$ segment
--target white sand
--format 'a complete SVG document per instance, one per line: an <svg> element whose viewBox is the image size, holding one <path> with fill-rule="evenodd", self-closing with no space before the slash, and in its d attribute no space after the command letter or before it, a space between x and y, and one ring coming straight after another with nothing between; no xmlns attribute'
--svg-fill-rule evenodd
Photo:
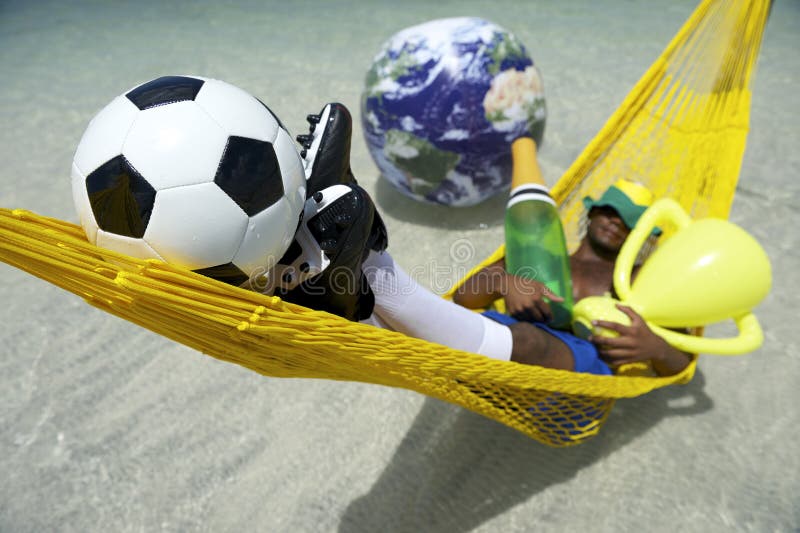
<svg viewBox="0 0 800 533"><path fill-rule="evenodd" d="M800 525L798 350L798 248L796 202L800 195L800 92L800 5L786 0L774 6L755 83L750 137L732 218L761 240L774 262L774 291L758 310L767 338L762 350L742 358L702 357L694 382L619 403L599 437L574 449L552 450L494 421L411 392L355 383L265 378L239 367L221 363L89 307L78 298L3 264L0 270L0 531L392 531L793 531ZM549 116L541 160L547 177L555 182L693 10L694 1L652 2L397 2L368 7L359 2L238 2L215 4L140 2L109 8L105 2L0 2L0 204L74 220L69 181L70 158L90 117L111 98L138 83L163 74L195 73L228 80L262 97L295 134L304 130L304 117L330 100L343 101L357 117L363 76L380 44L397 30L428 19L465 14L482 16L513 30L530 49L545 78ZM392 253L404 267L444 265L459 271L472 263L452 259L449 249L462 238L473 244L476 261L501 242L502 200L464 211L431 208L404 198L378 178L357 125L353 145L353 172L374 195L389 224Z"/></svg>

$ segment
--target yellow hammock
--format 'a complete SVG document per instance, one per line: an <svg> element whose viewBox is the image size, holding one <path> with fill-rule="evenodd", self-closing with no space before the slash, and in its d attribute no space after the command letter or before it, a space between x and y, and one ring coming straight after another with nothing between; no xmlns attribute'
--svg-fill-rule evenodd
<svg viewBox="0 0 800 533"><path fill-rule="evenodd" d="M598 433L616 398L634 397L669 384L689 382L694 372L696 359L679 375L662 378L634 374L597 376L497 361L365 325L230 286L160 262L134 259L89 245L80 226L23 211L2 209L0 213L0 259L84 298L88 303L216 358L235 363L267 376L351 380L406 388L459 405L499 421L551 446L574 445ZM643 181L659 196L671 196L695 217L710 216L728 217L745 147L750 103L750 83L769 8L767 0L705 0L699 7L552 191L560 206L570 246L574 247L579 239L583 195L596 195L620 177ZM482 264L503 255L502 247Z"/></svg>

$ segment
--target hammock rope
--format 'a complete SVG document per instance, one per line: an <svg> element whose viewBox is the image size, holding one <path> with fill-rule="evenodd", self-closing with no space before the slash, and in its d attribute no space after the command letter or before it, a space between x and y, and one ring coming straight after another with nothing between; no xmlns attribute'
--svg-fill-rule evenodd
<svg viewBox="0 0 800 533"><path fill-rule="evenodd" d="M497 361L362 324L227 285L158 261L135 259L90 245L80 226L20 210L0 209L0 260L84 298L91 305L209 355L268 376L348 380L405 388L465 407L514 428L545 444L560 447L579 443L599 432L617 398L638 396L667 385L688 382L695 372L696 357L680 375L654 378L636 364L613 376L597 376ZM728 216L744 151L750 104L750 84L770 4L763 0L728 1L705 0L552 190L559 204L571 248L578 244L584 195L596 195L622 176L646 183L657 195L674 197L694 216ZM504 255L502 246L475 270Z"/></svg>

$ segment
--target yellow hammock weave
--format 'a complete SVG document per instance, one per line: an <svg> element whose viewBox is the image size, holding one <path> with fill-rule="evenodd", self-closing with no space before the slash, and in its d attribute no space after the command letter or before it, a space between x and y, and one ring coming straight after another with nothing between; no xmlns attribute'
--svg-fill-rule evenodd
<svg viewBox="0 0 800 533"><path fill-rule="evenodd" d="M499 421L551 446L574 445L598 433L616 398L634 397L669 384L687 382L693 376L696 360L678 376L661 378L632 374L597 376L496 361L346 320L224 284L160 262L134 259L89 245L80 226L18 210L1 209L0 214L0 256L2 260L80 296L94 306L219 359L235 363L267 376L351 380L405 388L460 405ZM738 177L747 133L750 98L749 87L769 8L765 0L740 1L704 0L598 134L552 190L560 206L571 247L578 241L583 195L596 194L622 176L645 182L659 196L675 197L693 216L727 216ZM503 254L502 247L483 264Z"/></svg>

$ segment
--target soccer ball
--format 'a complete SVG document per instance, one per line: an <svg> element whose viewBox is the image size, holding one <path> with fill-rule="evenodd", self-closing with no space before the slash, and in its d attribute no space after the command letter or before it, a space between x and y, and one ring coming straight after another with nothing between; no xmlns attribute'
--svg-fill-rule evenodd
<svg viewBox="0 0 800 533"><path fill-rule="evenodd" d="M248 93L223 81L192 76L166 76L144 83L117 97L93 118L79 143L72 165L72 191L76 209L89 241L95 245L142 259L159 259L238 286L272 268L291 244L302 213L305 197L305 176L302 162L290 135L268 107Z"/></svg>

